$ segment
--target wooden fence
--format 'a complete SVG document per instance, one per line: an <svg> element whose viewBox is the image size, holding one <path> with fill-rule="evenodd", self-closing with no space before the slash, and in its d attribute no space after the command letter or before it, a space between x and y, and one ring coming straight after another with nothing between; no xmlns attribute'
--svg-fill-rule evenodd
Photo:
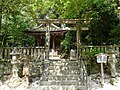
<svg viewBox="0 0 120 90"><path fill-rule="evenodd" d="M120 57L120 46L82 46L81 49L81 55L84 55L85 53L98 52L108 53L110 50L110 49L114 50L114 51L117 55L117 57ZM23 54L30 55L32 57L37 58L39 55L44 53L45 51L44 47L20 47L18 48L20 53ZM12 59L11 58L10 52L11 53L13 48L9 47L3 47L0 51L0 58L6 60Z"/></svg>
<svg viewBox="0 0 120 90"><path fill-rule="evenodd" d="M82 46L81 49L81 54L84 55L86 53L98 52L98 53L100 52L105 53L109 53L112 49L114 51L118 58L119 56L120 58L120 46Z"/></svg>
<svg viewBox="0 0 120 90"><path fill-rule="evenodd" d="M30 55L32 57L36 58L40 55L44 53L44 47L18 47L18 49L20 53L21 54ZM10 60L12 58L10 54L12 52L13 48L11 47L3 47L0 51L1 51L0 54L0 58L4 60Z"/></svg>

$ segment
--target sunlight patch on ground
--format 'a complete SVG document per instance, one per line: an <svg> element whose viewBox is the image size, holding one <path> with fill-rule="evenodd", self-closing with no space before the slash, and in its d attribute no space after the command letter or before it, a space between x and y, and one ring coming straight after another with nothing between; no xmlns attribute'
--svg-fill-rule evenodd
<svg viewBox="0 0 120 90"><path fill-rule="evenodd" d="M117 80L117 81L118 82L113 85L107 82L108 83L105 83L103 88L99 87L98 88L96 84L95 83L96 87L95 85L93 89L92 87L92 90L120 90L120 76ZM99 84L99 86L100 86L100 85Z"/></svg>

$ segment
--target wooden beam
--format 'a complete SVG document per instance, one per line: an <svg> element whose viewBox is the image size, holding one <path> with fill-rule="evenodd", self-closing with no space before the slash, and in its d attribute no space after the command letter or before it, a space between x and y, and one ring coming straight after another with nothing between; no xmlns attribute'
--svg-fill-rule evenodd
<svg viewBox="0 0 120 90"><path fill-rule="evenodd" d="M38 23L40 24L43 23L53 23L60 24L64 23L69 24L75 24L81 21L85 21L87 19L38 19Z"/></svg>

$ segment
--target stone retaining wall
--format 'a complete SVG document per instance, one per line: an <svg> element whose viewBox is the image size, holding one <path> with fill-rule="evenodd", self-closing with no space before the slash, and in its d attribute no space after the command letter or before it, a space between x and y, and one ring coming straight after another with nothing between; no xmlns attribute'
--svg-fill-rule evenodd
<svg viewBox="0 0 120 90"><path fill-rule="evenodd" d="M8 79L11 74L12 76L12 65L10 61L0 61L0 80L4 80L3 81L7 79L7 77ZM43 69L43 65L42 62L38 61L34 61L30 62L30 68L29 69L30 73L30 77L40 77L41 74ZM22 72L23 68L23 64L22 61L19 65L19 72L18 73L20 77L23 77Z"/></svg>

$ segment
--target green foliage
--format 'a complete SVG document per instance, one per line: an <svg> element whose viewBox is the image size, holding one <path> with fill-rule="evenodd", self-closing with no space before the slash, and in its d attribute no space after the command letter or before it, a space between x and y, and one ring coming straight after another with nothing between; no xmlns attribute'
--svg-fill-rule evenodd
<svg viewBox="0 0 120 90"><path fill-rule="evenodd" d="M23 45L25 41L24 42L25 37L27 41L28 39L26 38L30 38L24 34L23 34L22 30L23 31L29 27L30 25L28 24L30 24L27 19L26 19L19 15L13 15L15 14L11 15L7 15L5 17L7 18L4 19L3 17L3 28L2 32L3 30L3 35L5 38L4 42L6 42L4 43L10 46L14 43L14 44L19 45ZM29 40L28 42L30 42Z"/></svg>
<svg viewBox="0 0 120 90"><path fill-rule="evenodd" d="M3 38L0 38L1 44L0 46L9 46L7 45L12 46L14 44L18 45L23 46L26 41L29 42L33 43L34 38L33 40L31 37L25 35L25 33L24 35L22 31L26 30L27 29L29 28L27 27L31 27L35 24L33 23L32 22L31 24L30 19L34 17L32 17L29 15L27 10L25 12L25 8L28 9L29 8L26 8L28 4L29 3L25 1L27 0L11 0L13 1L9 0L7 0L2 1L2 24L1 37Z"/></svg>
<svg viewBox="0 0 120 90"><path fill-rule="evenodd" d="M84 52L82 56L88 58L88 57L91 58L96 57L96 54L103 53L103 50L101 50L98 48L91 48L90 51L86 51L85 54Z"/></svg>
<svg viewBox="0 0 120 90"><path fill-rule="evenodd" d="M86 65L87 71L89 76L91 73L99 73L100 71L100 66L97 62L96 54L103 53L103 52L104 51L99 48L90 48L90 50L88 50L82 54L82 58L84 62Z"/></svg>
<svg viewBox="0 0 120 90"><path fill-rule="evenodd" d="M119 25L113 28L115 29L111 30L110 34L111 38L108 40L113 44L115 44L120 45L120 24L117 24Z"/></svg>
<svg viewBox="0 0 120 90"><path fill-rule="evenodd" d="M65 35L65 37L63 41L61 41L61 44L63 51L67 52L71 51L70 50L73 46L74 41L75 37L74 38L75 34L74 36L75 32L73 31L68 31Z"/></svg>
<svg viewBox="0 0 120 90"><path fill-rule="evenodd" d="M102 45L104 43L110 44L109 39L110 38L109 34L110 32L113 28L114 27L118 24L117 14L115 12L115 6L112 5L114 4L110 2L112 1L105 0L107 1L102 0L98 1L99 0L95 0L93 4L91 10L92 8L92 14L91 14L93 18L91 22L91 35L93 44L96 45L96 44L98 45ZM95 34L92 34L93 33Z"/></svg>

